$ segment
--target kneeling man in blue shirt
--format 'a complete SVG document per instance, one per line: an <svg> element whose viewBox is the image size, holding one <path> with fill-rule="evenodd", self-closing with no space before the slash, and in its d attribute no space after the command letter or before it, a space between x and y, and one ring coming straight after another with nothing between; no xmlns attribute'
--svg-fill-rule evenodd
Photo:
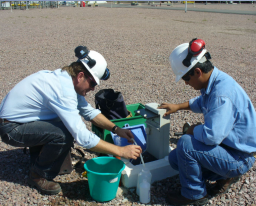
<svg viewBox="0 0 256 206"><path fill-rule="evenodd" d="M174 49L169 58L172 69L176 77L176 82L181 79L196 90L200 90L201 95L192 99L185 103L177 104L162 103L159 108L167 109L166 115L181 110L191 110L196 113L202 113L204 117L204 123L190 126L187 131L179 140L177 144L177 148L171 151L169 155L169 161L171 166L179 172L181 187L181 192L177 193L169 193L166 198L167 203L178 205L184 205L193 204L202 205L207 203L209 198L224 193L229 189L230 185L238 181L240 176L247 172L253 166L255 159L252 154L256 149L256 116L254 107L249 97L243 89L232 77L213 66L209 60L211 57L205 48L205 42L200 39L194 39L189 43L185 43L180 45ZM206 180L216 181L212 188L206 190Z"/></svg>
<svg viewBox="0 0 256 206"><path fill-rule="evenodd" d="M86 47L80 46L75 49L76 55L79 59L68 66L53 71L43 70L29 76L24 79L16 85L6 96L3 100L0 106L0 134L3 142L16 147L29 147L31 152L31 167L28 180L29 184L36 187L40 192L48 194L58 194L61 190L60 185L53 180L58 174L66 156L67 156L75 139L79 145L97 152L105 153L130 159L137 159L142 150L139 146L131 145L120 147L102 140L96 135L87 129L82 117L86 120L91 122L101 128L111 131L119 136L128 139L131 143L133 136L131 131L120 128L101 114L100 110L95 109L86 101L85 97L87 93L94 90L96 85L100 85L100 80L107 80L110 75L105 58L99 53L93 50L89 51Z"/></svg>

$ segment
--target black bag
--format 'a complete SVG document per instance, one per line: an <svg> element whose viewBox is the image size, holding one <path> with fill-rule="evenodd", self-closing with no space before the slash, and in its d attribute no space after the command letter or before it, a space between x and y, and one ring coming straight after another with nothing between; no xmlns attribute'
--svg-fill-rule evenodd
<svg viewBox="0 0 256 206"><path fill-rule="evenodd" d="M116 92L112 89L103 89L101 90L95 94L95 102L96 108L101 110L101 112L104 116L110 120L124 118L128 117L129 113L126 107L123 96L122 96L121 92Z"/></svg>

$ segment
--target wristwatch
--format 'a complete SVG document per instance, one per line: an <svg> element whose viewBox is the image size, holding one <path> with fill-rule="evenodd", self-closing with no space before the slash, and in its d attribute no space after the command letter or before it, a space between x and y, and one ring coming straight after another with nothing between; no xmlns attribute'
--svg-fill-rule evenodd
<svg viewBox="0 0 256 206"><path fill-rule="evenodd" d="M116 134L116 132L115 132L118 127L116 124L112 129L112 133Z"/></svg>

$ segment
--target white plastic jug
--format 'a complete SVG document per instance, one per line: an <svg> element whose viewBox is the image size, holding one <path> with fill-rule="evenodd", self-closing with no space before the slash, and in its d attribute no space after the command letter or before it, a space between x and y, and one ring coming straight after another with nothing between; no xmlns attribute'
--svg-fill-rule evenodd
<svg viewBox="0 0 256 206"><path fill-rule="evenodd" d="M147 181L146 179L143 179L142 183L140 183L140 202L144 204L146 204L150 202L150 185Z"/></svg>
<svg viewBox="0 0 256 206"><path fill-rule="evenodd" d="M140 173L138 175L137 182L137 186L136 191L137 195L141 196L140 195L140 182L141 184L144 178L150 185L151 183L152 175L150 171L145 167L144 167Z"/></svg>

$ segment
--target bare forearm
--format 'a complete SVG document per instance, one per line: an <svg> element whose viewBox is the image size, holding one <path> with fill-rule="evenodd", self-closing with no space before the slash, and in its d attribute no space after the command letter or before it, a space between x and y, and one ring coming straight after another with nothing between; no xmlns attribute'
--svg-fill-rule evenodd
<svg viewBox="0 0 256 206"><path fill-rule="evenodd" d="M127 159L136 159L138 158L142 151L141 147L137 145L129 145L122 147L117 146L113 144L103 141L105 140L100 140L98 144L90 150L101 153L111 154L115 156L118 156L123 157Z"/></svg>
<svg viewBox="0 0 256 206"><path fill-rule="evenodd" d="M163 103L157 108L160 109L167 109L167 112L163 115L165 116L169 115L169 114L177 112L179 110L190 110L189 102L184 102L186 103L176 104Z"/></svg>
<svg viewBox="0 0 256 206"><path fill-rule="evenodd" d="M98 114L91 122L95 125L103 129L106 129L112 132L113 132L112 129L114 128L115 124L109 120L103 115L102 114ZM128 130L119 128L120 127L115 127L115 131L114 132L119 136L127 139L129 143L130 141L131 143L131 138L134 138L132 132Z"/></svg>
<svg viewBox="0 0 256 206"><path fill-rule="evenodd" d="M123 156L122 152L121 151L121 147L115 145L102 140L100 140L98 144L95 147L91 148L91 150L97 152L101 153L110 154L116 156Z"/></svg>
<svg viewBox="0 0 256 206"><path fill-rule="evenodd" d="M103 129L106 129L110 131L112 130L112 128L116 125L113 123L109 120L103 115L102 114L98 114L93 120L91 120L92 123L97 126Z"/></svg>
<svg viewBox="0 0 256 206"><path fill-rule="evenodd" d="M178 108L178 110L190 110L189 102L185 102L183 103L177 104Z"/></svg>

